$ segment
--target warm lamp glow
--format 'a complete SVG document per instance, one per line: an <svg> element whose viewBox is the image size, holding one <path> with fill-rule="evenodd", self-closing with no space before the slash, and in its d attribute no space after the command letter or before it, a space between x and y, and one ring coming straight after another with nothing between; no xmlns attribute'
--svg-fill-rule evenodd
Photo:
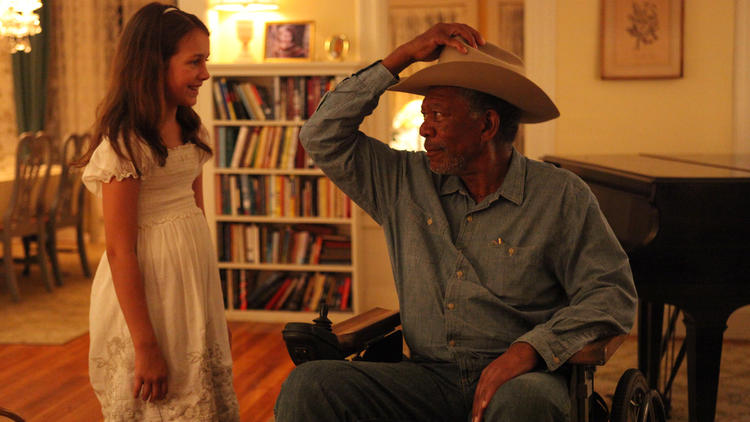
<svg viewBox="0 0 750 422"><path fill-rule="evenodd" d="M10 44L10 53L22 51L27 53L31 51L30 37L41 32L39 17L34 11L42 7L41 1L35 0L0 0L0 35L8 40Z"/></svg>
<svg viewBox="0 0 750 422"><path fill-rule="evenodd" d="M421 110L422 99L417 99L409 102L401 108L393 119L392 128L392 139L390 146L395 149L413 151L419 151L424 150L424 138L419 135L419 128L423 121L423 116Z"/></svg>
<svg viewBox="0 0 750 422"><path fill-rule="evenodd" d="M276 10L279 8L277 0L248 0L244 1L238 0L213 0L212 5L213 9L218 11L233 12L237 12L244 11L248 12L267 11Z"/></svg>
<svg viewBox="0 0 750 422"><path fill-rule="evenodd" d="M217 12L228 12L234 15L233 18L236 18L236 35L242 46L241 50L236 59L238 62L250 61L252 58L249 49L249 45L253 35L253 28L254 24L250 17L251 13L256 12L277 10L279 8L277 0L211 0L212 9Z"/></svg>

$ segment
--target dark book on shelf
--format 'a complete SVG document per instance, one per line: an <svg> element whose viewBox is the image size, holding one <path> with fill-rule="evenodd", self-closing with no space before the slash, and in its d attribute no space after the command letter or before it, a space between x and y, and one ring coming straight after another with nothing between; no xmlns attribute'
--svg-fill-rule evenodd
<svg viewBox="0 0 750 422"><path fill-rule="evenodd" d="M222 96L224 100L225 108L227 112L229 120L236 120L237 118L232 102L231 95L228 87L226 78L223 77L218 79Z"/></svg>
<svg viewBox="0 0 750 422"><path fill-rule="evenodd" d="M347 263L351 262L351 241L349 237L344 235L321 235L320 238L322 239L321 243L319 259L319 263L324 264L343 263Z"/></svg>
<svg viewBox="0 0 750 422"><path fill-rule="evenodd" d="M287 301L283 306L283 309L296 311L302 309L302 303L305 291L308 287L309 281L309 273L303 273L298 276L298 280L295 286L294 290Z"/></svg>
<svg viewBox="0 0 750 422"><path fill-rule="evenodd" d="M261 85L255 85L261 108L264 113L267 120L271 120L275 119L271 98L267 88Z"/></svg>
<svg viewBox="0 0 750 422"><path fill-rule="evenodd" d="M289 289L293 282L293 277L286 277L284 280L268 301L264 306L264 309L269 310L276 309L278 303L282 301L286 293Z"/></svg>
<svg viewBox="0 0 750 422"><path fill-rule="evenodd" d="M225 120L229 119L229 114L228 110L227 105L224 98L224 94L219 79L213 81L213 90L216 114L216 118Z"/></svg>
<svg viewBox="0 0 750 422"><path fill-rule="evenodd" d="M242 110L243 119L257 120L253 112L252 105L245 91L242 86L242 83L233 83L232 87L235 97L239 100L240 106Z"/></svg>
<svg viewBox="0 0 750 422"><path fill-rule="evenodd" d="M348 310L350 301L351 291L351 277L347 276L343 281L340 309L343 310Z"/></svg>
<svg viewBox="0 0 750 422"><path fill-rule="evenodd" d="M274 295L285 279L285 274L282 272L264 272L262 271L257 273L256 287L248 294L247 303L248 309L253 309L262 308L271 298Z"/></svg>
<svg viewBox="0 0 750 422"><path fill-rule="evenodd" d="M228 283L225 269L221 269L219 270L221 289L222 290L223 304L225 309L229 309L229 298Z"/></svg>

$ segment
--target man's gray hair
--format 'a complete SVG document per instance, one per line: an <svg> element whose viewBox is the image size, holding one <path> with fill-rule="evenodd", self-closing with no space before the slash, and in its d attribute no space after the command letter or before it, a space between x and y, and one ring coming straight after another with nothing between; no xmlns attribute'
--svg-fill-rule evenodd
<svg viewBox="0 0 750 422"><path fill-rule="evenodd" d="M498 97L468 88L459 88L461 95L468 103L472 117L477 118L487 110L493 110L497 112L500 117L500 127L497 135L500 141L510 143L514 141L518 130L521 114L521 110L517 107Z"/></svg>

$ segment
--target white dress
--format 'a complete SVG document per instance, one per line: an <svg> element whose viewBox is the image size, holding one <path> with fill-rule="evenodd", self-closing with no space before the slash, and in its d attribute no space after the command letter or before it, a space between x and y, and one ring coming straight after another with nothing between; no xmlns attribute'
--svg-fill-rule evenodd
<svg viewBox="0 0 750 422"><path fill-rule="evenodd" d="M165 167L161 167L148 160L138 166L142 173L137 209L138 215L137 257L144 284L150 318L162 351L168 364L168 393L166 399L152 403L133 398L134 350L131 338L114 290L110 268L105 251L94 278L91 295L89 369L91 384L102 406L105 421L239 421L238 405L232 382L232 362L215 253L205 217L195 202L192 185L208 155L192 144L169 149ZM100 198L102 185L114 177L118 180L137 175L132 163L116 156L109 142L105 139L96 149L82 176L86 187Z"/></svg>

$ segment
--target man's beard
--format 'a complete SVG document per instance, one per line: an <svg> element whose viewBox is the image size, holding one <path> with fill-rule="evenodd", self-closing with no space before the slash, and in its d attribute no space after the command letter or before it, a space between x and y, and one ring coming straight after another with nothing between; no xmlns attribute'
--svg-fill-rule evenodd
<svg viewBox="0 0 750 422"><path fill-rule="evenodd" d="M460 154L461 155L453 155L441 160L437 160L437 162L427 159L430 163L430 168L434 173L446 175L454 175L465 168L466 162L465 156Z"/></svg>

